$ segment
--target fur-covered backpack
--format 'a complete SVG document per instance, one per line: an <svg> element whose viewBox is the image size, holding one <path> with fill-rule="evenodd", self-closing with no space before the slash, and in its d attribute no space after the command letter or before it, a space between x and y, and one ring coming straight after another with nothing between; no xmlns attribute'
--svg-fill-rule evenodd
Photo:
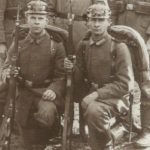
<svg viewBox="0 0 150 150"><path fill-rule="evenodd" d="M108 29L108 33L117 41L126 43L130 51L132 60L133 66L134 71L135 79L138 83L142 93L142 97L146 98L150 97L150 76L150 75L149 56L146 45L143 38L141 36L138 32L130 27L125 26L121 25L113 25L115 26L110 26Z"/></svg>

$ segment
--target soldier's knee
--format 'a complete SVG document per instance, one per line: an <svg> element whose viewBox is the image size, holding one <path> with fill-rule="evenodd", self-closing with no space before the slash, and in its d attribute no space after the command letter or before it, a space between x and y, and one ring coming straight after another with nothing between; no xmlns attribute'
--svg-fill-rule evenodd
<svg viewBox="0 0 150 150"><path fill-rule="evenodd" d="M103 113L103 109L102 111L100 104L99 106L98 102L91 102L93 103L89 104L88 108L87 108L85 113L84 114L85 120L90 123L91 122L95 122L95 119L96 121L99 117L99 120L101 115L102 117Z"/></svg>
<svg viewBox="0 0 150 150"><path fill-rule="evenodd" d="M38 105L38 112L34 114L35 119L42 125L47 127L51 128L55 121L57 116L57 110L56 106L53 102L45 101L40 101Z"/></svg>
<svg viewBox="0 0 150 150"><path fill-rule="evenodd" d="M108 129L109 122L110 118L109 115L108 111L109 113L109 109L105 104L98 102L93 102L95 103L91 103L88 107L85 113L84 114L85 119L88 125L98 129L99 130L103 130L103 131Z"/></svg>

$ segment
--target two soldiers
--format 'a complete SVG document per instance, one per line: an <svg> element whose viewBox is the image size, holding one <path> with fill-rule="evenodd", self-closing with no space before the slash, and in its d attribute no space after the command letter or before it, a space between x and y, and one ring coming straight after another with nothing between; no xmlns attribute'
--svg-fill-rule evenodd
<svg viewBox="0 0 150 150"><path fill-rule="evenodd" d="M9 84L9 80L10 76L15 76L18 81L18 95L16 101L17 112L15 116L18 124L21 129L23 138L24 138L25 145L28 150L32 150L32 146L38 144L46 144L52 131L54 131L56 127L60 115L63 111L64 107L64 103L63 99L65 88L65 73L63 67L64 58L66 57L64 48L62 43L55 40L52 35L49 35L45 29L48 25L47 10L47 3L40 1L32 1L28 3L28 9L25 13L26 19L27 24L29 28L29 32L27 36L23 40L19 41L18 61L17 64L20 69L13 68L11 67L12 57L14 50L14 42L8 51L7 57L3 67L2 76L3 80Z"/></svg>
<svg viewBox="0 0 150 150"><path fill-rule="evenodd" d="M113 147L111 133L108 132L111 126L109 122L118 112L122 115L126 114L128 107L128 94L133 88L133 77L131 61L130 55L127 47L123 44L114 44L117 46L115 48L119 56L115 56L115 60L110 57L111 49L111 45L114 41L112 43L111 37L106 33L107 28L110 24L109 15L110 15L108 7L105 6L95 5L89 8L87 18L88 19L87 24L92 31L91 37L90 35L88 39L82 41L79 47L77 55L77 69L75 69L75 73L77 72L81 80L82 84L84 81L82 77L87 78L90 85L94 85L94 89L92 86L92 93L84 97L82 104L84 111L85 118L88 124L90 133L90 140L92 148L96 150L100 148L109 147ZM60 69L62 69L62 61L65 56L65 54L61 57L61 61L57 60L53 60L57 64L55 72L52 67L48 69L49 65L53 66L45 59L46 57L48 61L52 57L48 55L47 56L48 48L50 52L51 46L49 48L47 43L42 44L44 42L49 43L47 39L41 40L46 33L41 34L38 37L39 27L43 26L44 28L47 23L44 16L43 23L39 23L40 18L33 16L39 14L41 16L45 15L45 10L37 12L31 10L26 13L28 19L27 20L28 24L30 24L30 33L25 40L19 43L21 47L19 51L20 53L19 64L21 69L19 75L20 73L24 79L25 83L36 83L47 80L47 76L51 76L49 73L52 70L56 76L52 77L52 82L50 82L50 89L52 86L51 93L49 90L44 93L41 101L41 97L33 95L36 90L27 90L25 84L23 87L19 87L18 108L19 112L23 111L22 115L25 115L25 118L27 118L30 109L33 103L34 108L42 111L35 113L34 118L43 124L47 126L52 126L53 122L54 121L50 121L50 114L52 114L52 118L55 118L57 111L56 107L58 106L56 101L58 97L60 91L57 94L58 87L64 88L64 85L58 84L60 81L62 84L64 77L64 71ZM49 39L50 43L55 43L56 47L56 54L64 53L63 47L52 39ZM27 131L25 124L26 119L22 120L19 113L18 118L23 131ZM10 49L5 67L7 68L9 63L10 63L11 49ZM45 51L38 50L39 46L40 42L42 47L43 45L47 45L47 47L44 47ZM48 107L52 107L52 113L44 109ZM28 46L33 46L33 52L31 48L31 51L27 50ZM118 103L122 103L122 109L119 110ZM43 88L44 83L40 83L38 88ZM123 62L123 67L118 66L119 62ZM104 141L97 141L98 137L101 139L106 138ZM28 104L26 103L29 102L27 108L24 108L24 103ZM29 8L35 4L33 3L29 3ZM9 79L9 67L7 72L7 76ZM28 59L33 57L35 55L37 59ZM30 67L28 68L26 63L30 63ZM28 100L24 95L29 95ZM107 67L102 67L107 63ZM112 76L117 78L113 78L114 83L112 80ZM34 50L37 50L40 52L35 52ZM39 76L40 73L43 72L43 74ZM60 76L60 80L56 78ZM34 89L34 87L30 87L30 89ZM97 59L97 57L100 56L100 59ZM33 56L29 53L33 53ZM113 63L116 66L112 66ZM98 70L104 70L99 72ZM32 137L31 135L26 137ZM85 45L85 51L83 47L84 47ZM55 82L57 86L55 87ZM51 104L51 106L46 104ZM57 89L55 92L55 88Z"/></svg>

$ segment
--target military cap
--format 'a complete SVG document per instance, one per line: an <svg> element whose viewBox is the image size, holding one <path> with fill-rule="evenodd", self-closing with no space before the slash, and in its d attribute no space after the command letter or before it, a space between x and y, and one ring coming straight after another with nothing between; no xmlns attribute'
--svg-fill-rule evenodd
<svg viewBox="0 0 150 150"><path fill-rule="evenodd" d="M91 5L87 10L86 16L88 17L86 18L99 18L103 19L108 18L110 17L111 13L110 9L107 3L98 3Z"/></svg>
<svg viewBox="0 0 150 150"><path fill-rule="evenodd" d="M46 14L49 12L46 11L48 6L46 5L48 4L43 1L39 0L33 0L27 4L27 8L28 10L24 13L29 14Z"/></svg>

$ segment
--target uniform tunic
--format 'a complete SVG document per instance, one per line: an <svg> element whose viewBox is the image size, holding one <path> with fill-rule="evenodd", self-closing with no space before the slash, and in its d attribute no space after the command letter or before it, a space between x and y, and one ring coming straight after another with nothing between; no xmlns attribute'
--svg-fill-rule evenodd
<svg viewBox="0 0 150 150"><path fill-rule="evenodd" d="M19 123L25 126L27 122L28 117L32 104L36 103L34 104L36 108L38 103L41 100L43 92L47 89L51 89L52 90L56 93L57 97L55 101L54 102L58 109L64 108L63 107L63 95L65 88L65 80L64 82L65 75L63 67L63 61L65 57L65 51L63 47L62 43L58 43L51 39L50 38L49 34L46 32L43 36L36 40L31 37L30 34L24 40L19 43L19 50L18 65L21 69L20 70L20 76L25 80L32 82L34 86L30 88L30 91L24 84L20 83L18 87L18 92L19 90L17 101L18 112L16 116L19 120ZM5 63L4 68L5 68L9 67L8 66L11 62L11 56L13 53L13 46L11 46L10 50L9 48L8 56ZM48 84L44 85L47 80L49 81ZM4 69L3 73L5 76L5 69ZM32 92L35 90L37 92Z"/></svg>
<svg viewBox="0 0 150 150"><path fill-rule="evenodd" d="M117 114L124 116L124 114L127 114L129 107L128 95L130 91L134 89L134 78L131 59L130 53L126 45L122 43L114 43L109 35L106 34L99 42L95 42L90 38L89 40L81 41L77 55L77 63L75 71L75 75L76 83L79 87L80 83L84 83L86 77L88 80L88 84L90 87L89 92L86 93L86 95L93 91L97 91L99 96L97 100L90 102L90 103L85 110L84 103L82 104L84 111L84 116L87 123L89 127L90 141L91 145L94 150L104 149L105 144L111 139L108 137L108 133L110 126L111 128L110 121L113 117L119 116ZM93 83L97 85L97 88L93 89ZM101 137L102 132L105 134ZM84 90L79 89L80 91ZM105 141L102 140L105 139Z"/></svg>

